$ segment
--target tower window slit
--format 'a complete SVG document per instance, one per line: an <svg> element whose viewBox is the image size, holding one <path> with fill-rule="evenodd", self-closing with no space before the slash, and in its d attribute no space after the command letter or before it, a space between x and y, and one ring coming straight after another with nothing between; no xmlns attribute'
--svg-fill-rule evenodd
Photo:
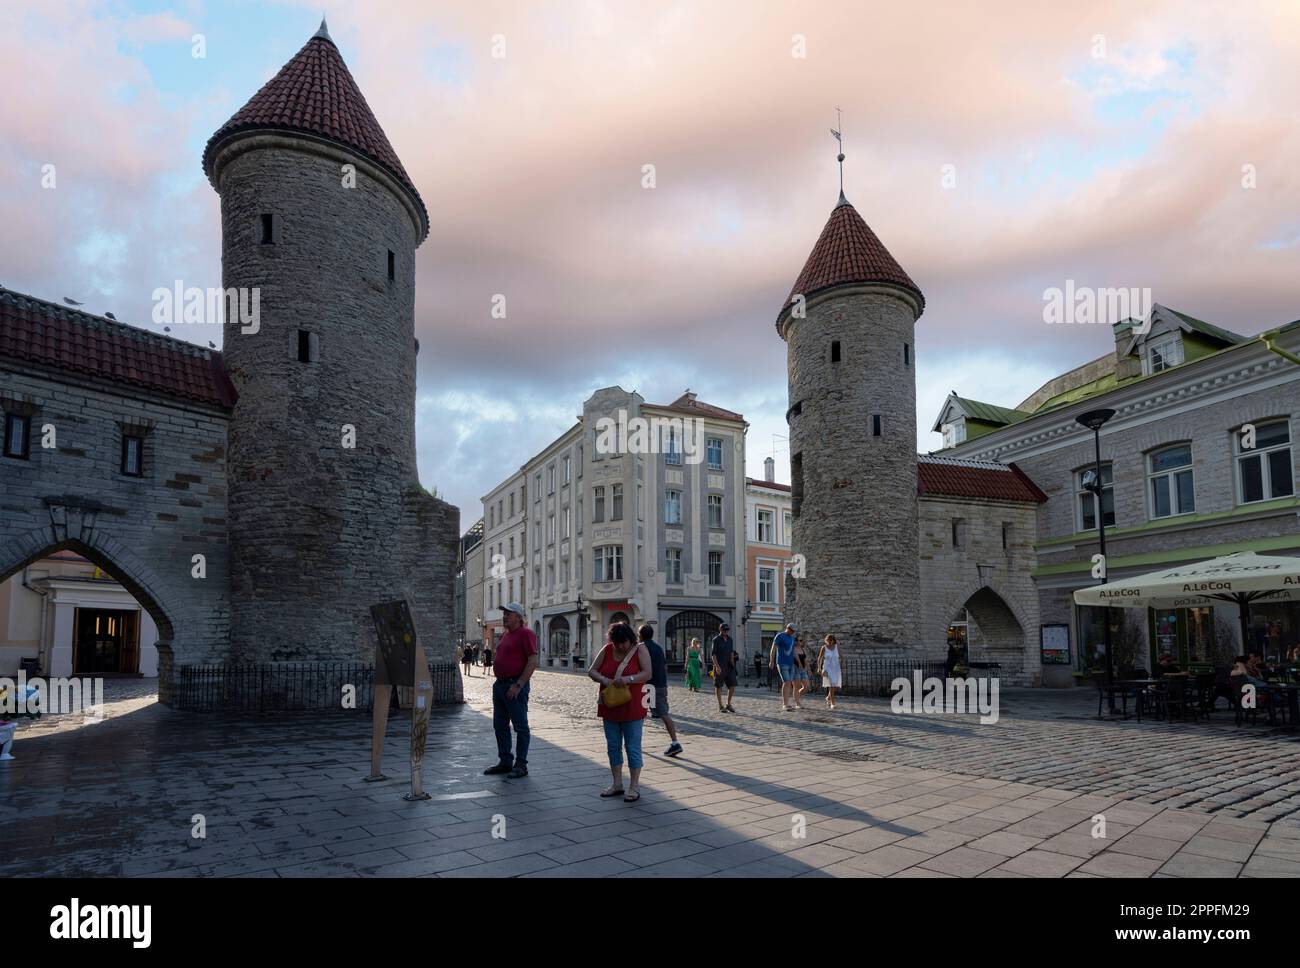
<svg viewBox="0 0 1300 968"><path fill-rule="evenodd" d="M882 435L882 417L878 414L874 414L872 417L872 436L879 437Z"/></svg>
<svg viewBox="0 0 1300 968"><path fill-rule="evenodd" d="M261 236L260 240L261 244L266 245L274 244L273 215L269 213L265 213L260 216Z"/></svg>
<svg viewBox="0 0 1300 968"><path fill-rule="evenodd" d="M395 255L392 250L388 250L387 255L387 277L389 281L395 281Z"/></svg>
<svg viewBox="0 0 1300 968"><path fill-rule="evenodd" d="M831 343L831 363L837 363L841 361L841 342L837 340Z"/></svg>

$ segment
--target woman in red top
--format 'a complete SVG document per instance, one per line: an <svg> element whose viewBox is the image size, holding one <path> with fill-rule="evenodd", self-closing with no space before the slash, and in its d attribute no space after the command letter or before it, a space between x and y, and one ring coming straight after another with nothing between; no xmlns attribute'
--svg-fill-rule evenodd
<svg viewBox="0 0 1300 968"><path fill-rule="evenodd" d="M651 678L652 670L650 656L644 644L637 642L635 634L629 625L619 623L610 628L610 639L595 658L588 672L589 676L602 687L598 700L598 714L604 722L612 784L599 795L606 798L622 795L625 802L634 802L639 799L639 779L642 766L642 728L648 705L643 684ZM603 697L604 686L630 686L630 701L611 707L605 705ZM630 773L630 782L625 796L622 784L623 749L625 745Z"/></svg>

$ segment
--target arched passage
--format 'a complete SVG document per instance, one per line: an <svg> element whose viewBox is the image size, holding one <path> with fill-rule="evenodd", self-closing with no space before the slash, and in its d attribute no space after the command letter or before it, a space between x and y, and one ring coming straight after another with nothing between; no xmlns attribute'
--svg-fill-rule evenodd
<svg viewBox="0 0 1300 968"><path fill-rule="evenodd" d="M165 690L169 677L173 642L177 625L174 609L161 592L164 585L150 567L114 538L95 527L92 520L89 526L78 527L71 531L47 528L35 529L4 542L0 547L0 584L18 575L31 564L63 551L72 551L96 566L117 582L149 617L157 631L158 670L160 691ZM46 667L40 670L47 675L83 674L88 671L111 672L112 668L73 668L72 655L59 655L57 665L52 654L46 657ZM52 645L54 630L51 626L50 635ZM42 629L42 648L46 632ZM57 605L50 610L58 613Z"/></svg>

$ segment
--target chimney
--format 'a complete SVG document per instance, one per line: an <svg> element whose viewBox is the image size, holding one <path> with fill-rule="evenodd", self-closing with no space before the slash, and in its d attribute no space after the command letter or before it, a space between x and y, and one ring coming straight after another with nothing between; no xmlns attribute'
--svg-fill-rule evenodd
<svg viewBox="0 0 1300 968"><path fill-rule="evenodd" d="M773 457L769 456L764 460L764 469L765 481L771 483L775 481L775 475L774 471L775 465L775 461Z"/></svg>
<svg viewBox="0 0 1300 968"><path fill-rule="evenodd" d="M1112 326L1114 339L1115 359L1115 373L1117 380L1125 380L1141 375L1141 359L1136 355L1126 355L1125 351L1134 338L1136 326L1140 325L1140 321L1130 318Z"/></svg>

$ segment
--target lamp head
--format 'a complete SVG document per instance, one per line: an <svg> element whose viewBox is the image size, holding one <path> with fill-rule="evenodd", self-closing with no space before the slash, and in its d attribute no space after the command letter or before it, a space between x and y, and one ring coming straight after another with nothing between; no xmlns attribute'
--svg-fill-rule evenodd
<svg viewBox="0 0 1300 968"><path fill-rule="evenodd" d="M1095 432L1115 416L1116 410L1108 408L1101 408L1083 413L1076 417L1076 422Z"/></svg>

